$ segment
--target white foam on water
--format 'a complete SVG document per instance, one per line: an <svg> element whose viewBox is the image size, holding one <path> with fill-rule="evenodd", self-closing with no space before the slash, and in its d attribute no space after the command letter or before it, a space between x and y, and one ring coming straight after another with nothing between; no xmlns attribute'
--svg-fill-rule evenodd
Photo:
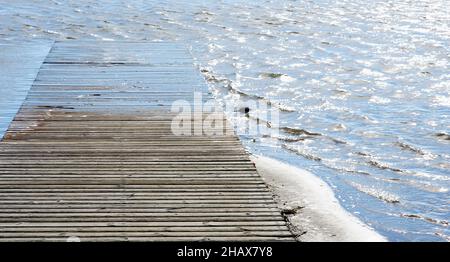
<svg viewBox="0 0 450 262"><path fill-rule="evenodd" d="M296 81L296 78L286 75L282 75L281 77L280 75L280 79L283 83L284 82L288 83Z"/></svg>

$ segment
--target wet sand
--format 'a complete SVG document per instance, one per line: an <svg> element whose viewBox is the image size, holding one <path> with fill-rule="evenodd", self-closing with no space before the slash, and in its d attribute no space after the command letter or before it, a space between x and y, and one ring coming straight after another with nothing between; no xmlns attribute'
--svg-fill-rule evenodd
<svg viewBox="0 0 450 262"><path fill-rule="evenodd" d="M345 210L339 203L330 187L323 181L310 172L289 165L271 158L253 155L252 158L260 174L271 189L280 208L291 225L291 230L298 235L297 240L302 241L321 241L358 242L373 241L377 242L386 241L386 239L360 220Z"/></svg>

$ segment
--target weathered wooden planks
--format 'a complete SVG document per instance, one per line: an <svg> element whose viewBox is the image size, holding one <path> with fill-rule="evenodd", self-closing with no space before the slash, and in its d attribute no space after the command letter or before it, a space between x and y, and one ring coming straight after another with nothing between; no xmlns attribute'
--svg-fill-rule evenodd
<svg viewBox="0 0 450 262"><path fill-rule="evenodd" d="M49 51L54 41L40 40L23 41L19 40L6 40L2 39L2 43L0 43L0 139L17 112L22 102L34 81L41 65Z"/></svg>
<svg viewBox="0 0 450 262"><path fill-rule="evenodd" d="M92 42L71 41L55 43L43 64L27 97L0 144L0 241L65 241L69 237L77 237L84 241L192 241L213 240L236 241L294 240L265 185L236 136L232 133L222 136L177 136L171 133L171 121L175 114L169 111L174 100L182 99L194 104L194 91L201 92L203 102L211 99L203 80L193 66L189 53L180 45L171 43L111 42Z"/></svg>

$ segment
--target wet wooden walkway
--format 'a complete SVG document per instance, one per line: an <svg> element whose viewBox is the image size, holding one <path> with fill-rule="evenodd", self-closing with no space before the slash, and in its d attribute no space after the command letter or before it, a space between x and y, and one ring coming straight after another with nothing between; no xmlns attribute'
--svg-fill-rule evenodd
<svg viewBox="0 0 450 262"><path fill-rule="evenodd" d="M241 241L250 240L293 240L291 235L269 191L235 135L217 136L176 136L171 133L171 122L174 115L170 110L171 103L178 99L193 101L193 91L202 92L205 100L210 99L204 81L192 64L192 60L185 48L173 43L102 42L68 41L55 43L43 64L31 89L0 144L0 241L64 241L68 239L86 241L140 241L221 240Z"/></svg>

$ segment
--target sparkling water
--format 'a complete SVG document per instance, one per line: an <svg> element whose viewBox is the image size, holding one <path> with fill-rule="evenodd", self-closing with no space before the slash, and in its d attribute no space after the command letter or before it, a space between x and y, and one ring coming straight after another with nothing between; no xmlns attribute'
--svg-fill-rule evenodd
<svg viewBox="0 0 450 262"><path fill-rule="evenodd" d="M268 1L218 1L88 0L66 1L0 0L0 44L18 40L41 39L73 39L175 41L183 42L190 50L218 102L239 104L248 101L265 101L273 109L280 110L280 131L278 135L241 135L243 142L249 151L270 156L311 171L329 184L344 207L392 241L450 241L450 192L450 0L406 1L331 0L303 1L286 0ZM237 122L256 121L254 114L257 110L250 109L249 114L230 115L230 120ZM4 90L10 86L0 85Z"/></svg>

